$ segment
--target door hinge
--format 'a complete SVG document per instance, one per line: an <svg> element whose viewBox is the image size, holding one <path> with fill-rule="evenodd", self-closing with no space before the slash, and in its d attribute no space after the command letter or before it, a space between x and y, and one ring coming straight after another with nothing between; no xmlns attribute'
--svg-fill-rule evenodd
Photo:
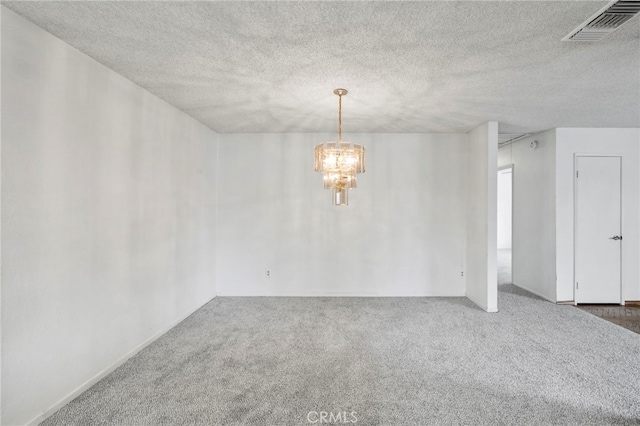
<svg viewBox="0 0 640 426"><path fill-rule="evenodd" d="M576 171L576 178L580 177L579 176L579 171Z"/></svg>
<svg viewBox="0 0 640 426"><path fill-rule="evenodd" d="M576 282L576 290L579 289L579 282Z"/></svg>

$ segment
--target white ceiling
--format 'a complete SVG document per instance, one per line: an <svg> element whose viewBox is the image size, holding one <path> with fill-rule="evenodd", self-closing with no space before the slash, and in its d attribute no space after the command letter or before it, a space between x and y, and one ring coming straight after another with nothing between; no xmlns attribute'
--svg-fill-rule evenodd
<svg viewBox="0 0 640 426"><path fill-rule="evenodd" d="M638 16L600 42L561 42L563 37L609 2L605 1L537 1L463 2L459 1L385 2L159 2L61 2L17 1L2 4L217 131L222 132L324 132L336 129L337 99L331 92L338 86L351 91L344 101L344 128L345 132L465 132L486 121L499 120L501 133L529 133L555 127L640 127L640 20Z"/></svg>

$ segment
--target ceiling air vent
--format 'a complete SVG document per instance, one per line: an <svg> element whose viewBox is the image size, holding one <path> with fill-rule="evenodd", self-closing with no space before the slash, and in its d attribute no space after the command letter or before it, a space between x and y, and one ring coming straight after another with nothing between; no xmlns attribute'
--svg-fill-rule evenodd
<svg viewBox="0 0 640 426"><path fill-rule="evenodd" d="M608 4L603 8L564 38L563 41L598 41L618 28L633 17L640 12L640 0L617 0Z"/></svg>

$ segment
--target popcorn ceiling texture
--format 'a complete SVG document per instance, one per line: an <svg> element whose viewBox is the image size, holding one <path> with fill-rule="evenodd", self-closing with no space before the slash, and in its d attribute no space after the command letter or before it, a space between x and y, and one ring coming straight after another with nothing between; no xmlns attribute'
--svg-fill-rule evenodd
<svg viewBox="0 0 640 426"><path fill-rule="evenodd" d="M336 130L337 100L331 90L344 86L351 91L344 101L344 131L353 132L466 132L489 120L499 120L501 132L533 132L555 127L640 127L640 19L636 17L599 43L563 42L559 40L605 5L607 1L527 2L61 2L3 2L4 5L219 132L323 132Z"/></svg>

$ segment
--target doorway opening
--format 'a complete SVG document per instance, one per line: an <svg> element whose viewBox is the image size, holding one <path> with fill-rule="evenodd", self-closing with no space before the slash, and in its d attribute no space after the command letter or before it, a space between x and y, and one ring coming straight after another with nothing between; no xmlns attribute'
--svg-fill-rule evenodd
<svg viewBox="0 0 640 426"><path fill-rule="evenodd" d="M513 283L512 274L512 221L513 199L513 165L498 168L497 183L497 267L498 285Z"/></svg>

